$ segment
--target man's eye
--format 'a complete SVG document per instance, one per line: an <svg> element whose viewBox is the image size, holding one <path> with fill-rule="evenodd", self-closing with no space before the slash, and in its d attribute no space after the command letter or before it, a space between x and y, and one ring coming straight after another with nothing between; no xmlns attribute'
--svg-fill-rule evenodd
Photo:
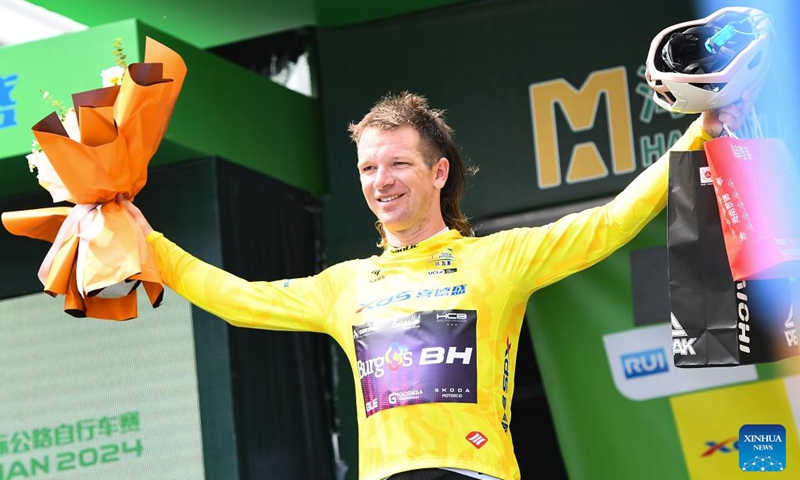
<svg viewBox="0 0 800 480"><path fill-rule="evenodd" d="M373 166L366 166L362 168L361 172L363 173L367 173L373 171L375 167Z"/></svg>

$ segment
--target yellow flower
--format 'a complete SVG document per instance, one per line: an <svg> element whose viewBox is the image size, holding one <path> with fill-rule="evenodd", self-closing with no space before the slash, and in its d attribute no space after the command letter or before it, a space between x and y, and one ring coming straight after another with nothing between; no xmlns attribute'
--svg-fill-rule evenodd
<svg viewBox="0 0 800 480"><path fill-rule="evenodd" d="M106 87L115 86L121 85L122 81L125 71L126 70L119 66L115 66L106 69L101 72L102 83L102 87Z"/></svg>

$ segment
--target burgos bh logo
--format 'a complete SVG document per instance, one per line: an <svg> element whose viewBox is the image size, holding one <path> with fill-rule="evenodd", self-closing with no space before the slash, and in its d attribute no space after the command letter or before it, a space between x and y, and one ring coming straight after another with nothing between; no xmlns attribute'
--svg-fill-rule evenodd
<svg viewBox="0 0 800 480"><path fill-rule="evenodd" d="M739 451L740 468L744 471L751 472L780 472L786 468L786 429L781 425L745 425L740 428L738 445Z"/></svg>

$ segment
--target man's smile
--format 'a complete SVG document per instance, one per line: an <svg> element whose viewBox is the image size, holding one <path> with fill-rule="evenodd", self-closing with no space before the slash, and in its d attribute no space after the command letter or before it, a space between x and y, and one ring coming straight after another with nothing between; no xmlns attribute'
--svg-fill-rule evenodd
<svg viewBox="0 0 800 480"><path fill-rule="evenodd" d="M397 194L399 195L394 195L390 196L377 198L377 201L381 203L387 203L395 200L403 196L405 194Z"/></svg>

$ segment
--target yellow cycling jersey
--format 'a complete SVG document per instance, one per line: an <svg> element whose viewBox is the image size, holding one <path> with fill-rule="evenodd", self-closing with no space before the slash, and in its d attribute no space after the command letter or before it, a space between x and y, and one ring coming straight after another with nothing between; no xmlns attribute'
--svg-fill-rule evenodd
<svg viewBox="0 0 800 480"><path fill-rule="evenodd" d="M510 429L515 367L521 326L529 296L536 290L598 262L635 236L666 205L668 161L662 158L643 172L609 204L573 214L542 227L512 229L480 238L464 237L452 229L413 245L386 250L380 255L335 264L315 276L269 282L249 282L197 260L155 231L148 238L156 252L164 282L187 300L237 326L266 329L324 332L332 336L346 352L355 379L359 436L359 471L361 480L381 480L395 473L424 468L458 468L509 480L520 479ZM696 121L673 149L697 149L707 138Z"/></svg>

